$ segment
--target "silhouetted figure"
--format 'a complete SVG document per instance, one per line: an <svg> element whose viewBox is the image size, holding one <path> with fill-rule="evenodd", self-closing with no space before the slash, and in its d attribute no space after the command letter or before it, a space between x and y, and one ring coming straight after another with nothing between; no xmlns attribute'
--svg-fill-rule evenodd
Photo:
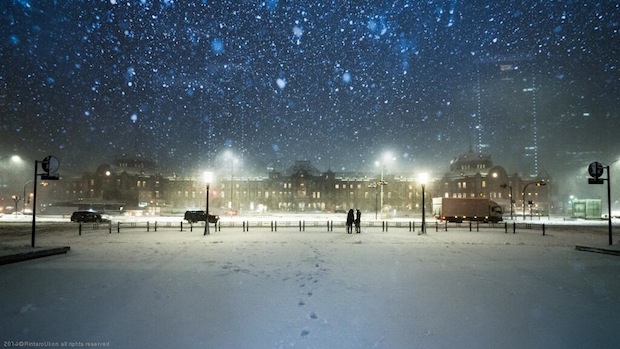
<svg viewBox="0 0 620 349"><path fill-rule="evenodd" d="M356 211L355 224L356 229L356 233L361 233L361 212L358 208Z"/></svg>
<svg viewBox="0 0 620 349"><path fill-rule="evenodd" d="M355 210L351 209L348 211L346 223L347 231L348 234L352 234L353 229L354 217L354 211Z"/></svg>

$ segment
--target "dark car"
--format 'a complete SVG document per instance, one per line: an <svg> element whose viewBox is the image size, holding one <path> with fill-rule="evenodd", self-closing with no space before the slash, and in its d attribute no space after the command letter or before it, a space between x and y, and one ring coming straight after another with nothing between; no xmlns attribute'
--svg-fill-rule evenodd
<svg viewBox="0 0 620 349"><path fill-rule="evenodd" d="M184 219L188 221L190 223L194 223L200 221L207 221L207 215L205 211L199 210L195 210L191 211L186 211L184 217ZM217 223L219 219L219 216L210 214L208 216L208 222L211 223Z"/></svg>
<svg viewBox="0 0 620 349"><path fill-rule="evenodd" d="M71 216L71 221L74 222L91 222L98 223L106 221L106 220L102 218L101 214L95 211L75 211Z"/></svg>

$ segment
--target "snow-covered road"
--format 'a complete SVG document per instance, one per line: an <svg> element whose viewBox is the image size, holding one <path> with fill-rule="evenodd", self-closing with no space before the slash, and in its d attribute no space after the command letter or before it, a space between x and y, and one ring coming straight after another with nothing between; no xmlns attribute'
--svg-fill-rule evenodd
<svg viewBox="0 0 620 349"><path fill-rule="evenodd" d="M272 233L267 227L245 232L229 228L205 237L199 232L160 229L156 232L139 230L119 234L88 230L80 237L75 231L43 232L37 237L40 245L71 245L69 254L0 267L1 301L0 310L0 337L5 347L20 343L25 347L79 344L114 348L592 348L615 348L620 341L620 257L576 251L575 244L605 244L604 233L590 234L579 228L574 231L552 231L545 236L532 233L505 234L502 230L430 232L422 237L405 229L368 229L360 235L314 228L301 232L291 229Z"/></svg>

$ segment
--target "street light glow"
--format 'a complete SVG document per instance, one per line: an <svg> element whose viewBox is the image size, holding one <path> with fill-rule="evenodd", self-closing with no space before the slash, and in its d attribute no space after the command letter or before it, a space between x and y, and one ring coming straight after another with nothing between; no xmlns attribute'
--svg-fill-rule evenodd
<svg viewBox="0 0 620 349"><path fill-rule="evenodd" d="M423 172L418 174L418 182L423 185L428 183L429 178L429 174L427 172Z"/></svg>
<svg viewBox="0 0 620 349"><path fill-rule="evenodd" d="M211 171L205 171L203 174L203 178L204 182L208 184L212 182L213 180L213 172Z"/></svg>

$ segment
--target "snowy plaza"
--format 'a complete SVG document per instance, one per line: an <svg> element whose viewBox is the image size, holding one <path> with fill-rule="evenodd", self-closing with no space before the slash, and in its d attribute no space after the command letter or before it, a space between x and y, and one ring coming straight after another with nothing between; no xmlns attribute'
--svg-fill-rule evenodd
<svg viewBox="0 0 620 349"><path fill-rule="evenodd" d="M274 231L267 227L245 230L225 226L205 237L201 229L179 231L171 227L148 231L140 228L118 232L84 229L80 237L74 224L50 230L45 223L39 223L38 246L71 246L69 253L1 266L0 338L6 346L37 347L81 346L123 348L617 348L620 323L620 257L575 250L576 245L604 246L607 240L604 226L550 226L544 236L536 229L506 233L503 228L430 230L423 236L404 228L392 228L386 232L380 227L366 227L361 234L346 234L344 227L310 227L302 231L292 226ZM3 224L3 247L28 244L30 237L27 230L11 234Z"/></svg>

